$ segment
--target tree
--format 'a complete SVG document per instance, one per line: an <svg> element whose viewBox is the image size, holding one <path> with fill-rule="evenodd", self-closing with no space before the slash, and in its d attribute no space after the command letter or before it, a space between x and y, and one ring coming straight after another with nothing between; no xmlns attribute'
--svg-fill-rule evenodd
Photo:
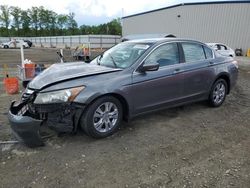
<svg viewBox="0 0 250 188"><path fill-rule="evenodd" d="M49 11L48 14L49 18L48 16L49 21L49 25L50 35L56 35L56 31L57 21L57 13L56 13L53 11Z"/></svg>
<svg viewBox="0 0 250 188"><path fill-rule="evenodd" d="M38 8L39 25L39 29L41 34L44 35L55 35L56 23L57 14L54 12L50 10L46 9L42 6Z"/></svg>
<svg viewBox="0 0 250 188"><path fill-rule="evenodd" d="M40 32L40 35L46 35L46 33L44 33L44 29L49 27L48 11L43 8L45 7L41 6L38 9L38 24Z"/></svg>
<svg viewBox="0 0 250 188"><path fill-rule="evenodd" d="M31 35L30 31L31 19L29 16L27 11L22 11L21 14L21 24L23 32L23 36L27 36Z"/></svg>
<svg viewBox="0 0 250 188"><path fill-rule="evenodd" d="M69 21L68 20L68 16L64 14L61 14L57 16L57 25L60 30L60 34L63 35L63 29L66 29L67 28L67 24Z"/></svg>
<svg viewBox="0 0 250 188"><path fill-rule="evenodd" d="M6 5L1 5L0 8L1 12L0 16L0 20L5 29L6 32L9 37L9 28L11 19L10 18L10 7L9 7Z"/></svg>
<svg viewBox="0 0 250 188"><path fill-rule="evenodd" d="M122 31L121 23L120 19L113 19L112 21L107 24L109 29L109 32L107 33L115 35L116 34L121 35Z"/></svg>
<svg viewBox="0 0 250 188"><path fill-rule="evenodd" d="M75 17L75 13L71 12L70 14L69 12L68 19L68 29L69 29L71 34L74 35L76 30L78 26L77 23L74 18Z"/></svg>
<svg viewBox="0 0 250 188"><path fill-rule="evenodd" d="M38 15L39 11L38 7L32 7L32 8L28 10L29 14L29 16L31 19L31 25L32 27L35 31L35 35L36 37L38 33L37 30L38 32L39 22L39 17Z"/></svg>
<svg viewBox="0 0 250 188"><path fill-rule="evenodd" d="M14 25L12 25L17 32L17 36L19 36L19 32L21 23L21 15L22 11L19 7L15 7L13 6L11 7L10 8L11 12L10 13L13 17L13 21L12 19L13 24Z"/></svg>
<svg viewBox="0 0 250 188"><path fill-rule="evenodd" d="M80 34L84 35L89 34L91 34L91 29L92 31L91 26L86 25L82 25L81 27L80 25Z"/></svg>
<svg viewBox="0 0 250 188"><path fill-rule="evenodd" d="M115 19L110 22L98 25L91 25L93 26L86 25L82 25L79 28L75 19L75 15L72 11L68 14L59 14L59 16L56 12L47 9L42 6L38 7L33 7L27 10L23 10L18 7L9 7L6 5L0 5L0 32L1 36L50 36L65 35L88 34L121 34L121 26L120 19Z"/></svg>

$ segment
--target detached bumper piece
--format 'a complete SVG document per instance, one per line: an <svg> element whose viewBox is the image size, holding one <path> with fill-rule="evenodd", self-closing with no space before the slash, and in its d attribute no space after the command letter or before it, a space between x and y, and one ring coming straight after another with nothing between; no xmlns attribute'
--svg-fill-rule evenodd
<svg viewBox="0 0 250 188"><path fill-rule="evenodd" d="M8 115L9 121L11 125L11 128L14 134L17 138L18 140L22 142L29 147L33 147L44 146L44 143L39 133L40 128L42 121L31 117L28 111L26 103L22 103L15 105L15 101L11 104Z"/></svg>

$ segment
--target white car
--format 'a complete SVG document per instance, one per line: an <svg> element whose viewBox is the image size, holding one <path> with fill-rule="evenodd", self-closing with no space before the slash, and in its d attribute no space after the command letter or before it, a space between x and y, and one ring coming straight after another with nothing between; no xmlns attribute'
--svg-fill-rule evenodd
<svg viewBox="0 0 250 188"><path fill-rule="evenodd" d="M22 40L11 40L11 41L3 43L1 45L2 48L20 48L21 46L22 44L24 48L29 48L30 47L27 42L25 42Z"/></svg>
<svg viewBox="0 0 250 188"><path fill-rule="evenodd" d="M222 55L225 56L235 57L235 53L233 49L232 49L226 45L221 43L206 43L207 45L215 50Z"/></svg>

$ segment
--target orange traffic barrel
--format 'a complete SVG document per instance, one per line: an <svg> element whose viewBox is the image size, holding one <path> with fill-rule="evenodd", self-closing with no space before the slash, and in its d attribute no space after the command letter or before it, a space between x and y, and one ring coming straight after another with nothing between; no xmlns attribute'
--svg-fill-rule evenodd
<svg viewBox="0 0 250 188"><path fill-rule="evenodd" d="M4 78L3 83L4 81L4 85L5 91L9 94L14 94L18 93L19 89L18 79L14 77L6 77L8 78Z"/></svg>

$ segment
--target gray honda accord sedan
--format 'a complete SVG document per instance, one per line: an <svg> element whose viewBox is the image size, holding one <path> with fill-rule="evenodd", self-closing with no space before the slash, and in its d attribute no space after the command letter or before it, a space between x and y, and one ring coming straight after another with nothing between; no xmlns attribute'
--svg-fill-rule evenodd
<svg viewBox="0 0 250 188"><path fill-rule="evenodd" d="M59 132L68 132L75 133L80 126L87 135L97 138L101 138L109 136L115 132L121 124L121 120L128 120L139 115L162 109L186 104L191 102L207 100L212 107L219 107L223 103L227 95L235 84L238 76L238 63L232 58L219 55L205 44L197 41L184 39L170 38L162 38L160 39L149 39L129 41L121 43L106 51L101 55L96 58L89 64L83 63L84 62L55 64L43 72L30 82L28 86L22 95L20 102L12 102L8 115L11 127L15 135L27 145L31 147L40 146L44 144L40 134L40 126L47 126Z"/></svg>

